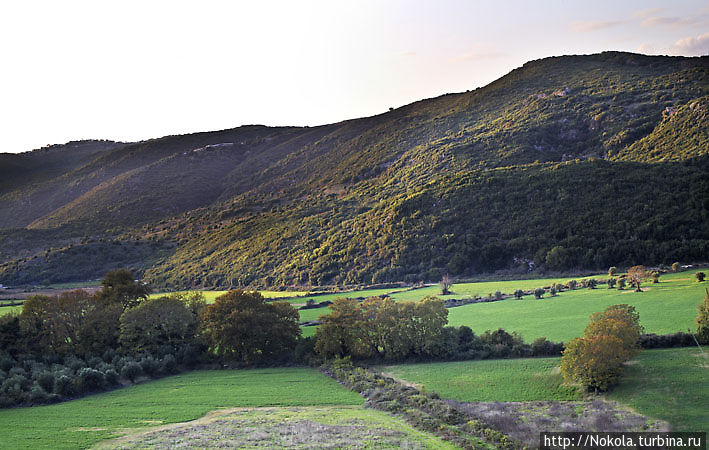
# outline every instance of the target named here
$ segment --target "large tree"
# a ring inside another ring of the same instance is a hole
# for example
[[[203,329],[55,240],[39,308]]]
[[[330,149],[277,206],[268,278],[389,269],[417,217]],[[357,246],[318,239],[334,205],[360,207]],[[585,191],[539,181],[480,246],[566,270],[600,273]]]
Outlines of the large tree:
[[[120,336],[119,340],[124,349],[130,352],[145,352],[156,354],[159,348],[170,346],[173,350],[183,345],[191,342],[195,339],[197,324],[197,319],[195,315],[181,298],[165,296],[148,300],[133,308],[126,310],[120,318]]]
[[[202,335],[210,351],[225,360],[253,364],[276,359],[293,350],[300,332],[298,324],[298,312],[289,303],[267,303],[260,293],[235,290],[218,297],[214,303],[205,307],[201,314]]]
[[[641,265],[637,265],[628,269],[627,274],[627,278],[631,286],[635,288],[635,292],[642,292],[641,285],[642,281],[648,278],[649,275],[645,267]]]
[[[135,280],[133,275],[128,269],[123,268],[109,271],[101,282],[102,288],[99,294],[99,298],[107,303],[114,304],[120,304],[125,309],[136,306],[142,301],[145,300],[150,292],[150,288],[146,285],[140,282]]]

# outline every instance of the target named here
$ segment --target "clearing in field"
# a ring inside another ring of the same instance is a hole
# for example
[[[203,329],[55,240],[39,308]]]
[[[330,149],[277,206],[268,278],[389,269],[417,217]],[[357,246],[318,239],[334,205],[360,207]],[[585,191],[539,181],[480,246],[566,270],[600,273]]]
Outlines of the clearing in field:
[[[173,448],[177,447],[200,448],[224,447],[231,448],[257,447],[280,448],[410,448],[453,449],[454,447],[435,436],[415,429],[401,419],[380,411],[353,406],[332,407],[295,407],[234,409],[217,411],[195,421],[182,424],[174,424],[130,435],[114,440],[100,443],[97,448]]]
[[[216,409],[233,408],[281,407],[362,405],[363,399],[357,394],[346,389],[330,378],[313,369],[305,368],[275,368],[273,369],[195,371],[54,405],[7,409],[0,410],[0,448],[87,448],[102,440],[114,438],[158,425],[195,420]]]

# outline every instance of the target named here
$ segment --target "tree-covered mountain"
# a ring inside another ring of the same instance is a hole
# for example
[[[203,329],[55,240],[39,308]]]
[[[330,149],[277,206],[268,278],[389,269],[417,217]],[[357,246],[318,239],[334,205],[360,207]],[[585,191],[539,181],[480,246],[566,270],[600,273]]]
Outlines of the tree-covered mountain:
[[[709,254],[709,202],[707,116],[709,89],[709,58],[657,57],[609,52],[596,55],[558,57],[532,61],[483,88],[421,101],[376,116],[316,127],[281,127],[247,126],[230,130],[169,137],[127,144],[87,142],[81,149],[45,149],[18,155],[0,155],[0,173],[21,173],[0,183],[0,282],[11,284],[99,277],[109,268],[129,265],[155,284],[175,287],[346,284],[401,280],[437,280],[444,272],[459,277],[501,269],[529,270],[530,263],[553,270],[705,260]]]

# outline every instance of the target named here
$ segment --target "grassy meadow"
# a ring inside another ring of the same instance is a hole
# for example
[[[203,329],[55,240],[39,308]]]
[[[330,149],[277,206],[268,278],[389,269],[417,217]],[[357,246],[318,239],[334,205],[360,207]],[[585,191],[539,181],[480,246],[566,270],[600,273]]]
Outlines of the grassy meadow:
[[[54,405],[7,409],[0,410],[0,448],[86,448],[101,440],[115,437],[125,432],[156,425],[194,420],[215,409],[242,407],[350,405],[360,405],[364,402],[359,395],[342,387],[335,381],[310,368],[276,368],[270,369],[202,371],[190,372]]]
[[[417,364],[389,365],[377,367],[378,370],[395,378],[419,385],[425,389],[437,392],[441,397],[465,402],[569,400],[578,400],[582,398],[575,388],[563,385],[563,380],[558,368],[560,358],[528,358],[522,359],[481,360]]]
[[[564,385],[558,369],[560,358],[529,358],[521,359],[471,361],[380,366],[376,369],[391,376],[436,392],[443,398],[466,402],[504,402],[556,400],[579,400],[583,397],[574,388]],[[604,396],[609,399],[631,407],[638,413],[669,422],[676,431],[705,431],[709,420],[709,362],[696,347],[674,349],[645,350],[634,360],[628,363],[625,375],[620,384]]]

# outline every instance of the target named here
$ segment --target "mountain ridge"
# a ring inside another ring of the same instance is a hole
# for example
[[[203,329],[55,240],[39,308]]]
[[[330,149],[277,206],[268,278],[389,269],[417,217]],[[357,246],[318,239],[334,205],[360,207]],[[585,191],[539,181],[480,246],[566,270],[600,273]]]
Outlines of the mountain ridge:
[[[553,57],[529,62],[483,88],[421,100],[378,115],[314,127],[275,127],[255,126],[159,138],[121,145],[40,182],[16,184],[0,191],[0,242],[8,247],[0,253],[0,279],[9,284],[62,278],[54,258],[72,251],[81,266],[80,246],[102,240],[137,249],[147,244],[159,249],[149,263],[142,251],[121,260],[155,283],[180,287],[356,283],[437,278],[444,272],[463,275],[514,267],[516,260],[534,260],[543,267],[556,236],[570,248],[566,268],[598,266],[620,259],[607,242],[600,247],[585,238],[597,233],[578,224],[582,245],[567,243],[561,232],[543,237],[530,236],[515,212],[500,206],[503,198],[471,203],[473,190],[449,191],[458,179],[468,179],[471,186],[503,179],[515,186],[499,188],[513,197],[526,188],[508,174],[514,173],[546,190],[563,191],[599,211],[604,204],[576,191],[569,172],[590,182],[589,174],[611,176],[609,192],[617,192],[637,178],[622,171],[665,177],[667,173],[696,181],[688,187],[675,186],[690,199],[686,200],[654,184],[660,204],[684,204],[692,213],[688,219],[699,232],[685,238],[699,249],[667,252],[677,258],[701,258],[709,236],[702,221],[709,206],[701,177],[707,153],[707,127],[702,125],[709,88],[709,57],[653,57],[608,51],[597,55]],[[457,220],[484,223],[493,230],[466,238],[450,231],[458,227],[448,219],[429,229],[417,222],[423,216],[439,223],[427,204],[414,208],[416,197],[444,204],[472,205],[502,214],[493,222],[474,212],[458,213],[452,206],[447,214]],[[432,243],[448,237],[447,261],[416,249],[426,246],[415,234],[425,228]],[[370,222],[386,223],[384,212],[400,217],[401,225],[372,240],[379,233]],[[19,242],[55,242],[49,249],[28,252]],[[531,193],[528,207],[558,208]],[[652,217],[622,213],[631,228]],[[634,258],[667,262],[647,249]],[[661,233],[650,233],[655,246],[672,241]],[[632,231],[618,226],[620,240],[632,242]],[[647,189],[633,189],[634,195],[647,205]],[[518,224],[502,236],[493,231],[506,229],[510,223]],[[595,254],[587,257],[578,253],[586,247]],[[347,235],[356,236],[352,245],[345,245]],[[549,186],[537,179],[542,175],[550,178]],[[0,158],[0,170],[12,168]],[[608,230],[615,230],[616,224],[602,224]],[[661,163],[660,169],[641,166]],[[487,247],[499,245],[497,253]]]

